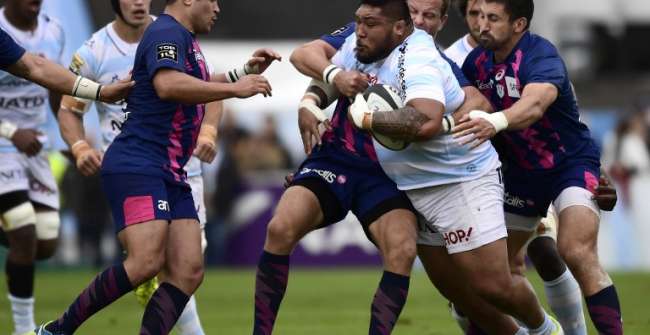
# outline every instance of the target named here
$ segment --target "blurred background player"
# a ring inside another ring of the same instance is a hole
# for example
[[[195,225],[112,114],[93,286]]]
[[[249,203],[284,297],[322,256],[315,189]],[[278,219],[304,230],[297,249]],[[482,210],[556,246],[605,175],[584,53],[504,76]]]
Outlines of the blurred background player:
[[[455,62],[461,68],[467,56],[473,49],[477,47],[479,42],[480,28],[478,21],[480,12],[479,4],[483,0],[453,0],[455,6],[463,20],[468,32],[462,37],[456,41],[444,51],[447,56]]]
[[[0,173],[2,177],[0,185],[0,209],[2,228],[7,239],[9,250],[5,266],[9,300],[11,305],[14,324],[14,334],[22,334],[34,328],[34,283],[35,261],[50,258],[56,250],[59,231],[59,191],[48,160],[49,141],[42,132],[47,118],[48,102],[55,111],[61,98],[58,94],[51,94],[48,99],[48,89],[6,72],[0,72]],[[21,0],[7,0],[0,10],[0,27],[29,52],[59,64],[64,46],[64,33],[58,22],[44,14],[40,14],[41,1]],[[14,127],[14,131],[6,132],[7,127]]]
[[[252,72],[262,72],[280,56],[269,50],[256,51],[255,62],[248,62],[241,77],[232,73],[228,82],[226,74],[211,76],[195,35],[209,33],[215,22],[219,11],[217,1],[199,0],[168,0],[164,13],[147,28],[136,51],[133,76],[136,83],[127,100],[127,116],[120,133],[109,147],[102,161],[102,178],[104,190],[107,194],[120,240],[127,251],[126,261],[104,270],[79,296],[60,319],[39,327],[36,334],[72,334],[88,318],[140,284],[152,278],[165,268],[166,277],[147,304],[140,329],[141,334],[168,334],[191,296],[201,283],[203,275],[203,259],[201,249],[201,236],[196,209],[183,167],[187,163],[195,148],[205,110],[206,103],[233,97],[248,97],[259,94],[271,95],[271,88],[267,80],[259,75],[243,75]]]
[[[130,77],[138,44],[148,26],[155,19],[150,16],[150,0],[111,0],[116,15],[114,20],[97,32],[74,53],[70,69],[77,74],[104,84],[126,79]],[[64,96],[58,115],[62,137],[71,148],[78,170],[87,177],[96,174],[100,169],[103,154],[120,131],[124,120],[124,104],[97,103],[101,132],[101,150],[95,150],[86,142],[82,117],[90,106],[90,101]],[[216,152],[216,128],[221,110],[221,102],[215,102],[207,105],[202,127],[197,146],[197,151],[203,153],[203,159],[211,162]],[[197,157],[192,157],[185,167],[202,230],[202,250],[207,245],[203,229],[206,221],[201,163]],[[204,334],[198,315],[195,299],[192,295],[176,326],[181,335],[199,335]],[[150,297],[157,288],[158,280],[155,278],[138,287],[135,291],[141,304],[145,306]]]
[[[534,5],[532,0],[486,0],[480,4],[480,46],[470,53],[463,66],[464,72],[501,111],[493,114],[472,112],[456,130],[457,136],[472,135],[466,142],[480,143],[498,134],[494,141],[505,163],[504,173],[507,193],[511,200],[506,202],[507,221],[513,232],[510,238],[523,246],[537,226],[540,217],[545,215],[551,202],[559,214],[558,235],[558,251],[575,276],[586,299],[589,313],[596,328],[602,334],[623,334],[620,305],[614,285],[598,260],[597,239],[601,211],[594,199],[600,177],[600,152],[590,136],[589,129],[580,122],[576,99],[564,63],[554,46],[546,40],[527,31],[533,16]],[[521,253],[518,248],[510,252]]]

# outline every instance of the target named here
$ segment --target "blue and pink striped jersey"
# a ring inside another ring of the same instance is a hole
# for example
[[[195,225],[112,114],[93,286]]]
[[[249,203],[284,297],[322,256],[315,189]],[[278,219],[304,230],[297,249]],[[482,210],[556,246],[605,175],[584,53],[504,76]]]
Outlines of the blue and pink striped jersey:
[[[463,65],[463,71],[466,76],[491,102],[496,111],[508,109],[519,100],[526,85],[533,83],[550,83],[558,88],[558,98],[548,109],[540,120],[523,130],[502,132],[496,136],[493,142],[503,162],[528,170],[546,171],[564,167],[575,159],[592,161],[599,164],[600,152],[591,137],[589,129],[580,120],[577,102],[565,65],[554,46],[548,40],[527,31],[505,61],[499,64],[494,63],[494,53],[479,46],[469,54]]]
[[[133,76],[136,83],[127,100],[127,118],[120,133],[109,147],[103,161],[102,174],[114,174],[118,173],[139,174],[162,177],[169,181],[177,183],[185,183],[186,173],[183,168],[191,156],[194,149],[205,110],[205,104],[187,105],[171,101],[163,101],[158,97],[153,84],[153,79],[159,69],[171,69],[179,71],[205,81],[209,81],[209,72],[197,41],[194,36],[171,16],[163,14],[148,27],[136,51]]]

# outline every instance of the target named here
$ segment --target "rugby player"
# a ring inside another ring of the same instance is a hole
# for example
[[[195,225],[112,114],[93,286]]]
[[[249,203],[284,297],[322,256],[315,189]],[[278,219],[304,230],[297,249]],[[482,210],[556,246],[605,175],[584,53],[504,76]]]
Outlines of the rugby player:
[[[6,72],[0,72],[0,220],[4,236],[8,243],[8,253],[5,265],[8,295],[12,311],[14,334],[22,334],[34,329],[34,284],[35,260],[47,259],[53,255],[57,247],[59,230],[59,195],[57,185],[48,161],[49,141],[43,130],[47,117],[48,102],[54,108],[58,108],[60,96],[54,92],[48,100],[48,90],[34,83]],[[41,1],[8,0],[0,10],[0,28],[31,53],[59,64],[64,46],[64,32],[56,20],[41,13]]]
[[[464,142],[472,141],[475,145],[492,138],[505,163],[504,174],[507,194],[514,200],[506,203],[506,219],[511,229],[518,231],[510,239],[520,241],[520,248],[510,252],[519,253],[552,202],[559,216],[557,244],[559,252],[578,282],[587,303],[588,311],[595,326],[601,334],[622,334],[622,326],[620,305],[614,284],[598,260],[596,245],[600,214],[600,210],[594,198],[599,183],[600,153],[590,136],[588,128],[580,122],[576,100],[565,66],[556,49],[550,42],[528,31],[534,8],[533,0],[487,0],[480,4],[480,46],[469,54],[463,65],[464,73],[500,111],[492,114],[473,112],[455,130],[458,136],[474,135]]]
[[[274,60],[281,58],[274,51],[260,50],[255,53],[254,62],[225,74],[210,77],[205,60],[195,36],[209,32],[217,19],[219,8],[216,0],[168,0],[163,14],[146,28],[136,51],[133,76],[136,83],[127,100],[127,117],[119,134],[105,153],[101,170],[103,186],[111,205],[114,220],[120,239],[128,252],[124,262],[110,267],[96,277],[59,319],[41,326],[35,330],[35,334],[72,334],[88,318],[143,282],[152,278],[165,268],[166,278],[146,305],[140,330],[140,334],[168,334],[203,277],[203,259],[200,244],[201,235],[196,210],[184,167],[194,150],[205,110],[205,103],[233,97],[245,98],[259,94],[271,95],[271,87],[265,77],[250,72],[262,73]]]
[[[69,69],[77,74],[92,79],[104,85],[130,77],[138,44],[148,26],[155,18],[149,15],[151,0],[112,0],[111,4],[115,13],[115,19],[97,32],[75,52]],[[76,165],[80,172],[86,176],[96,174],[100,169],[103,154],[120,131],[124,120],[124,104],[96,103],[100,124],[101,148],[97,151],[86,142],[82,119],[84,114],[90,107],[90,101],[64,95],[58,116],[62,137],[72,150]],[[221,102],[214,102],[206,105],[206,111],[198,139],[196,152],[205,162],[210,162],[216,154],[216,127],[221,113]],[[203,228],[206,222],[201,163],[196,156],[190,159],[185,167],[192,193],[202,231],[202,250],[207,244]],[[204,335],[196,306],[196,299],[192,295],[176,326],[181,335]],[[135,291],[139,302],[144,306],[157,288],[158,279],[154,278],[138,287]]]

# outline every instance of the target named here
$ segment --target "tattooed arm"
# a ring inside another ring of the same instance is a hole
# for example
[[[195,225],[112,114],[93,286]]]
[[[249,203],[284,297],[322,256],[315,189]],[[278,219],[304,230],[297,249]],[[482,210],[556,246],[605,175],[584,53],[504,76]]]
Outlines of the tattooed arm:
[[[428,99],[415,99],[407,103],[406,107],[391,111],[375,112],[367,116],[368,120],[364,120],[364,128],[369,129],[376,132],[394,139],[404,140],[408,142],[426,141],[437,135],[441,132],[441,122],[444,111],[444,105],[436,100]]]

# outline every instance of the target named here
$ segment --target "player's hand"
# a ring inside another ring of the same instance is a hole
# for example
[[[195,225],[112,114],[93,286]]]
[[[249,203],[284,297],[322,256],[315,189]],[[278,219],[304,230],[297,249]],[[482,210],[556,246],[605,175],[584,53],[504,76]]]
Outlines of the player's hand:
[[[258,94],[262,94],[264,96],[271,96],[272,89],[270,84],[266,78],[260,75],[247,75],[242,78],[233,84],[236,85],[236,97],[241,98],[247,98]]]
[[[100,92],[99,96],[99,100],[105,102],[110,103],[114,103],[126,99],[130,91],[135,84],[135,81],[130,80],[123,80],[116,82],[112,84],[102,86]]]
[[[612,184],[610,180],[607,175],[601,174],[598,187],[596,189],[596,194],[592,197],[597,203],[600,208],[605,211],[612,211],[617,203],[617,195],[616,188]]]
[[[302,108],[299,108],[298,115],[298,123],[302,140],[304,146],[304,150],[307,155],[311,154],[312,150],[315,145],[322,145],[322,136],[321,129],[319,129],[320,124],[323,124],[325,130],[332,130],[329,120],[319,121],[313,113],[306,108]]]
[[[341,94],[350,97],[354,97],[356,94],[364,92],[368,88],[370,79],[368,75],[357,71],[341,71],[333,78],[333,83]]]
[[[251,74],[260,74],[264,72],[275,60],[279,61],[283,60],[282,59],[281,55],[275,51],[267,48],[262,48],[264,49],[259,49],[254,52],[250,60],[246,64],[246,71]]]
[[[197,140],[197,144],[193,154],[202,161],[207,163],[211,163],[217,155],[217,146],[216,142],[217,138],[217,130],[214,126],[205,124],[202,126]]]
[[[370,109],[366,100],[362,94],[358,93],[355,98],[353,103],[350,106],[348,112],[348,117],[358,129],[370,129],[371,127],[373,110]]]
[[[294,178],[294,174],[292,173],[290,173],[285,176],[285,181],[283,185],[285,189],[290,187],[292,183]]]
[[[32,129],[17,129],[11,138],[13,145],[21,152],[31,157],[39,153],[42,148],[42,144],[38,138],[42,133],[36,130]]]
[[[102,154],[98,151],[93,148],[85,141],[82,140],[75,143],[71,148],[72,153],[75,159],[77,169],[79,170],[82,175],[87,176],[91,176],[95,174],[100,170],[102,161]]]
[[[457,125],[452,129],[453,137],[456,138],[461,138],[461,145],[466,145],[471,143],[470,149],[474,149],[488,140],[495,136],[497,132],[493,124],[484,118],[477,118],[471,119],[469,115],[464,115]]]

